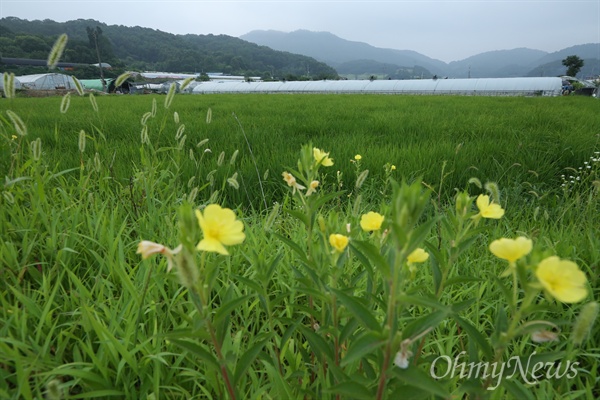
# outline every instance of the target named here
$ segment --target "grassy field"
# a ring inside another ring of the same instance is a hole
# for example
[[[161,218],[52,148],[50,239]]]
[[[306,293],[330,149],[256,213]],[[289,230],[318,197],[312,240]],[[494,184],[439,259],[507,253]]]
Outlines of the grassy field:
[[[5,177],[0,204],[0,398],[124,398],[131,399],[228,398],[272,399],[291,398],[573,398],[593,399],[600,396],[600,329],[596,323],[600,252],[600,147],[598,101],[584,97],[520,98],[347,95],[209,95],[79,97],[74,94],[68,98],[2,99],[0,106],[0,171]],[[446,359],[467,363],[514,363],[496,375],[446,373]],[[493,240],[521,237],[532,242],[530,252],[511,242],[509,254],[518,253],[517,259],[488,249]],[[540,366],[537,375],[510,374],[517,359]],[[383,223],[361,227],[363,216],[372,211],[383,217]],[[242,241],[230,214],[216,209],[214,204],[232,209],[245,234]],[[330,153],[333,165],[314,158],[312,145]],[[479,201],[482,194],[504,210],[502,217]],[[219,254],[217,242],[225,245],[230,255]]]

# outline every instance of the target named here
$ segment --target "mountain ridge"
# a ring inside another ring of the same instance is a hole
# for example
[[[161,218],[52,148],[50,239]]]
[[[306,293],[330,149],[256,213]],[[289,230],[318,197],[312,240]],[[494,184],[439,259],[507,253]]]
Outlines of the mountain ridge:
[[[404,50],[380,48],[365,43],[343,39],[329,32],[315,32],[302,29],[290,32],[270,30],[255,30],[240,36],[241,39],[282,51],[289,51],[309,56],[326,63],[336,69],[341,65],[356,72],[353,63],[365,63],[365,59],[384,64],[388,70],[390,65],[395,65],[399,68],[413,68],[418,67],[428,70],[432,75],[445,76],[453,78],[467,78],[536,76],[556,76],[564,74],[566,67],[555,64],[569,55],[577,55],[586,62],[579,75],[585,76],[600,72],[600,43],[591,43],[572,46],[552,53],[523,47],[505,50],[492,50],[471,56],[467,58],[447,63],[424,55],[412,50]]]

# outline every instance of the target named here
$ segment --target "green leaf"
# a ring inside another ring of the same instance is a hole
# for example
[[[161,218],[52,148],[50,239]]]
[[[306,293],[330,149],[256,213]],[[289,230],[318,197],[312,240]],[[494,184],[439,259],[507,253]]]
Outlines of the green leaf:
[[[200,345],[196,343],[186,340],[174,339],[170,339],[171,342],[186,350],[200,358],[210,366],[216,370],[220,369],[220,366],[213,354]]]
[[[411,322],[403,329],[402,334],[403,338],[406,339],[413,337],[415,337],[429,329],[433,329],[435,327],[448,316],[448,312],[445,310],[440,310],[432,313],[415,319]]]
[[[353,315],[357,317],[364,327],[376,332],[381,332],[382,329],[381,325],[373,315],[374,311],[367,309],[356,297],[350,296],[343,292],[338,290],[332,289],[338,299]]]
[[[308,217],[302,212],[297,211],[288,209],[284,209],[284,212],[288,213],[288,214],[297,219],[304,224],[307,228],[310,226],[310,222]]]
[[[431,298],[425,297],[406,295],[399,295],[397,299],[400,303],[415,305],[441,310],[445,310],[446,312],[450,312],[451,308],[438,302],[437,300]]]
[[[381,255],[378,249],[372,244],[368,242],[362,241],[351,241],[349,245],[353,252],[361,252],[372,261],[375,266],[386,279],[391,279],[391,269],[385,258]]]
[[[300,325],[299,329],[308,341],[311,349],[321,360],[326,359],[329,361],[333,361],[333,351],[330,345],[320,336],[307,327]]]
[[[345,398],[370,400],[374,398],[375,394],[370,390],[356,381],[344,381],[322,391],[325,393],[330,393],[334,394],[341,395]]]
[[[408,385],[428,392],[429,393],[445,398],[451,398],[450,394],[439,382],[435,380],[428,374],[422,371],[417,367],[411,365],[406,369],[402,369],[394,366],[391,371],[391,375],[397,377]]]
[[[248,300],[253,295],[246,295],[232,300],[224,304],[219,307],[214,315],[213,320],[215,325],[218,325],[222,320],[224,318],[230,315],[230,313]]]
[[[288,238],[277,233],[273,233],[277,238],[283,242],[300,257],[300,259],[303,263],[307,263],[308,261],[306,257],[306,252],[297,244]]]
[[[340,365],[343,367],[353,362],[357,361],[366,355],[372,353],[385,344],[386,340],[379,334],[375,332],[365,332],[349,344],[349,348]]]
[[[508,393],[510,393],[512,398],[526,400],[536,400],[536,396],[535,396],[519,381],[515,379],[503,379],[501,385],[506,389]]]
[[[234,386],[238,384],[240,379],[254,361],[258,355],[269,341],[271,339],[266,339],[255,344],[244,353],[238,360],[235,369],[233,381]]]
[[[480,349],[483,353],[486,359],[493,359],[493,352],[492,348],[485,337],[469,322],[457,316],[454,316],[455,321],[458,323],[462,330],[466,332],[469,337],[475,341]]]

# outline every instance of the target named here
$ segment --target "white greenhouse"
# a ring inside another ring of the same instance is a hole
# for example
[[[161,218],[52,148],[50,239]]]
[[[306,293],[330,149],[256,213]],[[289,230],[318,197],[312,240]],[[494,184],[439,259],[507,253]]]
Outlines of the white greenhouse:
[[[71,76],[55,73],[47,73],[45,74],[26,75],[15,77],[20,81],[22,89],[37,90],[75,90],[76,88],[73,78]]]
[[[375,94],[412,94],[435,95],[471,95],[494,96],[560,96],[562,88],[562,80],[557,77],[538,77],[536,78],[491,78],[469,79],[433,79],[411,80],[378,80],[300,81],[278,82],[233,82],[219,81],[203,82],[195,86],[192,93],[197,94],[222,93],[352,93]]]

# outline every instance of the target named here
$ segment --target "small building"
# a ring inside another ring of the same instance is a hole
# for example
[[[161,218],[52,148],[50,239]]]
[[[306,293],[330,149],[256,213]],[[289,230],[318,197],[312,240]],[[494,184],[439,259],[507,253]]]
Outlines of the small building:
[[[43,90],[47,91],[62,90],[76,90],[76,86],[72,77],[68,75],[53,73],[48,73],[44,74],[27,75],[15,77],[20,81],[22,89],[33,90]]]

